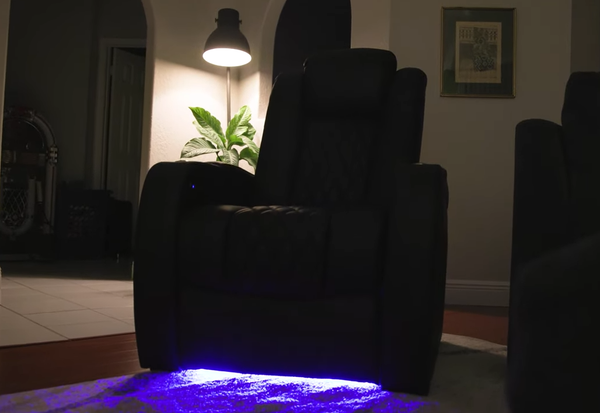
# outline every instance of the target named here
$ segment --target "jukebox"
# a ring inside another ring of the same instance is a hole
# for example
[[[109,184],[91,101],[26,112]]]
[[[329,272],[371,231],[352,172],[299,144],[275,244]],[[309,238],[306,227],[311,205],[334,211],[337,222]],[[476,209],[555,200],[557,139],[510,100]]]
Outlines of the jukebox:
[[[0,180],[0,260],[36,259],[52,257],[54,248],[54,215],[56,192],[57,147],[50,125],[40,114],[29,108],[11,107],[4,111]]]

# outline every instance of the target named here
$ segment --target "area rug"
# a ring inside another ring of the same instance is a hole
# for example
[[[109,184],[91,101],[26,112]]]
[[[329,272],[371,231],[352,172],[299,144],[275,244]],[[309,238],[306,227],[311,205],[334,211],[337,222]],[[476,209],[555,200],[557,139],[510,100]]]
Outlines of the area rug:
[[[174,413],[186,412],[227,413],[247,412],[336,413],[356,412],[365,413],[403,412],[410,413],[508,413],[504,397],[504,382],[507,347],[462,336],[444,335],[430,394],[426,397],[386,392],[374,384],[339,381],[236,374],[203,370],[191,370],[175,373],[148,373],[10,395],[0,396],[0,413],[65,413],[69,412]]]

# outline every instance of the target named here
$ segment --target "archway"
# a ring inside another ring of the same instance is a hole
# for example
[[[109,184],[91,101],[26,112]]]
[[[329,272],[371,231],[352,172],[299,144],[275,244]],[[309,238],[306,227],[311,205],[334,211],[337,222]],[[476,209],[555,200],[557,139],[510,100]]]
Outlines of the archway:
[[[261,41],[261,54],[259,66],[260,77],[259,94],[259,118],[265,118],[271,89],[278,71],[301,66],[307,56],[318,51],[336,48],[351,48],[352,28],[352,0],[338,0],[326,2],[313,0],[271,0],[267,8],[262,26]],[[285,50],[288,42],[293,42],[299,37],[304,26],[310,27],[314,29],[313,35],[307,37],[300,47],[291,47],[290,51]],[[291,27],[286,27],[286,20],[280,25],[280,19],[291,19]],[[330,29],[322,29],[322,21],[327,21]],[[283,50],[283,57],[277,57],[277,49]],[[320,10],[320,14],[315,14],[313,10]]]
[[[152,4],[152,0],[141,0],[145,12],[147,28],[146,45],[146,65],[145,94],[146,98],[144,103],[143,114],[142,140],[140,166],[140,194],[145,178],[150,166],[151,130],[152,132],[152,115],[154,84],[155,62],[155,22],[154,9]]]
[[[273,54],[276,30],[281,13],[287,0],[271,0],[267,8],[263,22],[262,27],[260,47],[261,51],[259,66],[259,104],[258,117],[262,119],[265,118],[272,86],[273,66]]]
[[[273,83],[278,75],[283,72],[302,72],[304,61],[313,54],[328,50],[347,49],[351,47],[352,28],[352,9],[351,0],[287,0],[279,18],[275,35],[273,69]]]

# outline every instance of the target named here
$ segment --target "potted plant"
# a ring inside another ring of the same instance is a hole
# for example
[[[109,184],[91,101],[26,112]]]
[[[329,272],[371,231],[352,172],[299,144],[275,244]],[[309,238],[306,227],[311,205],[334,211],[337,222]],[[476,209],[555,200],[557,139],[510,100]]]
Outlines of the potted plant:
[[[253,141],[256,131],[250,122],[251,118],[251,112],[248,106],[243,106],[228,124],[224,133],[220,121],[213,116],[206,110],[200,107],[189,107],[195,118],[194,124],[200,136],[186,143],[181,152],[181,159],[187,159],[214,152],[217,156],[217,161],[237,166],[240,160],[245,160],[255,170],[259,154],[259,148]]]

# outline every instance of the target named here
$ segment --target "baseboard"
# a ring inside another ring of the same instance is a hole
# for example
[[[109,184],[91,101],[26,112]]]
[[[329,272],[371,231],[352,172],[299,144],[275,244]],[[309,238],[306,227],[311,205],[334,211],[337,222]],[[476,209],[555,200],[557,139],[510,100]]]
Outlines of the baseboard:
[[[472,281],[468,280],[447,280],[446,287],[446,305],[490,306],[508,307],[509,303],[509,282]]]

